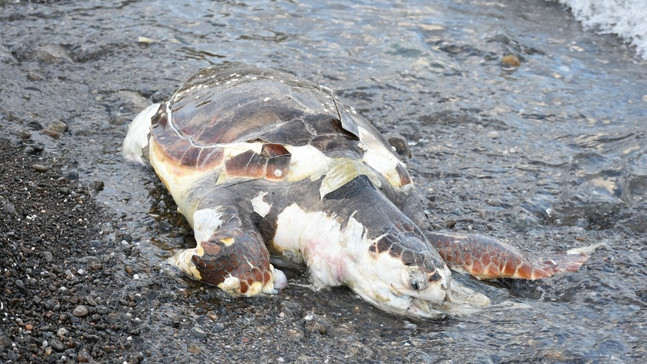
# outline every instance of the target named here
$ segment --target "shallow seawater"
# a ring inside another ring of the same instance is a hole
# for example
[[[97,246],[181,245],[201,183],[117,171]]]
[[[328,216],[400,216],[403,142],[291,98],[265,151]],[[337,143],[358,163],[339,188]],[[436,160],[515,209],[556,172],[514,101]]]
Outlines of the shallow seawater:
[[[33,64],[33,77],[45,79],[32,89],[17,90],[13,84],[0,85],[0,103],[3,119],[36,105],[21,118],[62,119],[70,126],[70,138],[59,140],[43,137],[42,142],[73,161],[83,180],[102,180],[106,185],[99,198],[119,216],[151,260],[160,263],[170,250],[190,243],[189,232],[150,169],[125,163],[118,152],[129,121],[148,102],[164,100],[183,80],[202,67],[231,61],[282,69],[332,88],[345,103],[355,107],[385,133],[399,133],[408,139],[414,157],[407,162],[417,185],[427,199],[428,216],[436,228],[489,234],[529,251],[556,251],[602,243],[580,271],[539,282],[478,282],[457,274],[457,279],[489,296],[496,306],[470,315],[412,324],[367,307],[342,288],[314,294],[298,284],[282,293],[302,302],[359,337],[366,337],[364,345],[377,351],[380,346],[398,348],[391,358],[412,362],[640,362],[647,354],[647,267],[647,64],[619,39],[584,31],[560,4],[535,0],[465,1],[307,1],[288,2],[206,1],[64,1],[47,3],[0,1],[0,43],[18,61]],[[48,62],[40,46],[59,45],[65,55]],[[359,305],[363,316],[353,315]]]

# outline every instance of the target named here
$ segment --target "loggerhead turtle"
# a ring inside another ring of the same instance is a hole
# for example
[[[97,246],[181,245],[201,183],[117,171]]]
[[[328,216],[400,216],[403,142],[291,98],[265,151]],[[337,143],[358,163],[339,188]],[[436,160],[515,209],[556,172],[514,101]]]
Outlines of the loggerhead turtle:
[[[452,284],[450,268],[467,272],[479,279],[506,278],[535,279],[549,277],[556,273],[577,270],[586,259],[585,254],[557,255],[543,259],[522,254],[519,250],[494,239],[478,235],[454,235],[423,230],[428,224],[408,171],[379,132],[353,109],[340,104],[330,90],[282,72],[240,65],[229,65],[201,70],[176,91],[168,102],[152,105],[140,113],[131,124],[123,145],[123,153],[128,159],[143,163],[147,158],[193,229],[197,246],[177,253],[169,261],[192,278],[217,286],[229,294],[248,296],[275,292],[287,285],[285,275],[270,263],[270,254],[282,261],[305,264],[316,287],[346,285],[367,301],[385,311],[412,316],[433,316],[444,302],[458,300],[459,292],[467,301],[485,304],[488,298]]]

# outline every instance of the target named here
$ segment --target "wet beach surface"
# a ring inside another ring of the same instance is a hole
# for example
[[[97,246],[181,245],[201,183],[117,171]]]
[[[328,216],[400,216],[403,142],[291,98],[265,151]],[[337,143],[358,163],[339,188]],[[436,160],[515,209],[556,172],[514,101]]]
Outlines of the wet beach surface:
[[[535,0],[490,2],[473,0],[457,2],[353,2],[344,4],[186,1],[83,1],[26,2],[0,1],[0,256],[0,362],[205,362],[252,360],[259,362],[640,362],[646,355],[647,267],[647,64],[616,38],[586,32],[557,4]],[[505,240],[527,251],[557,251],[603,243],[579,272],[539,282],[478,282],[456,273],[455,278],[490,297],[495,306],[471,315],[418,322],[383,314],[341,287],[313,293],[303,272],[288,272],[289,287],[276,296],[234,300],[215,289],[185,279],[163,263],[173,250],[191,246],[191,233],[151,169],[125,163],[119,149],[130,120],[149,103],[165,100],[182,81],[202,67],[224,62],[240,62],[286,70],[329,87],[386,133],[395,132],[407,137],[413,154],[408,164],[416,184],[426,198],[430,222],[439,230],[482,233]]]

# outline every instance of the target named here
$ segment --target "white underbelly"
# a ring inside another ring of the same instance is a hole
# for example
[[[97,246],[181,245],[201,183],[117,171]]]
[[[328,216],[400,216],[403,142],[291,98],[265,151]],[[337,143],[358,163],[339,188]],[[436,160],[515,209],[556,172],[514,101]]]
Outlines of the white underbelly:
[[[309,269],[315,285],[334,286],[345,283],[346,272],[349,265],[353,263],[359,255],[368,253],[369,242],[366,237],[364,226],[351,216],[343,229],[337,218],[320,211],[316,212],[306,212],[294,202],[278,215],[276,232],[272,242],[274,250],[278,252],[284,258],[296,263],[307,265]]]

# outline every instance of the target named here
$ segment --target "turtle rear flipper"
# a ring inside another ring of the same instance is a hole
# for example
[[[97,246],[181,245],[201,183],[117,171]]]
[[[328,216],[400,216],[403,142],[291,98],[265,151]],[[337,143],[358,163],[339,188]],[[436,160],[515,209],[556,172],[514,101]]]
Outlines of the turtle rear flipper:
[[[475,234],[457,235],[429,232],[425,235],[438,251],[451,269],[467,272],[478,279],[488,279],[505,278],[534,280],[551,277],[556,274],[571,271],[577,271],[588,258],[587,254],[552,254],[544,257],[534,256],[522,253],[519,249],[493,238]]]

